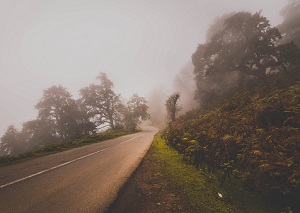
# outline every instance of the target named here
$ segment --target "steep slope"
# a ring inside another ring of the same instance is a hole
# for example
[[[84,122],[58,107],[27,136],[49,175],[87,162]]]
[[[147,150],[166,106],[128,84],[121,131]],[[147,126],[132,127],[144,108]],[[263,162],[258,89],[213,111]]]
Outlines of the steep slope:
[[[179,118],[167,127],[164,133],[164,137],[170,146],[176,149],[180,153],[184,154],[186,161],[194,165],[205,172],[210,172],[218,174],[221,183],[234,177],[240,180],[256,192],[274,200],[280,200],[286,205],[296,205],[294,201],[299,200],[300,172],[300,96],[300,82],[297,82],[283,88],[269,87],[261,87],[253,91],[241,91],[237,93],[229,99],[214,107],[205,111],[192,111]]]

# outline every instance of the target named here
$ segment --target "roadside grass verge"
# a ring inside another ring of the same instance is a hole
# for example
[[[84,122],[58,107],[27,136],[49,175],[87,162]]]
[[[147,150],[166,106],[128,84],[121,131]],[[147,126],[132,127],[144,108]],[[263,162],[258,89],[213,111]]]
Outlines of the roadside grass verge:
[[[170,148],[160,136],[160,134],[157,134],[152,145],[154,152],[153,156],[161,163],[156,165],[158,171],[165,175],[169,181],[169,183],[166,187],[171,191],[175,191],[180,198],[184,200],[188,212],[203,212],[207,213],[214,212],[230,213],[253,212],[257,213],[280,212],[262,199],[251,193],[240,185],[236,179],[231,182],[228,182],[221,187],[220,183],[214,175],[205,173],[188,164],[184,163],[183,158],[177,151]]]
[[[83,146],[85,145],[99,142],[115,138],[125,135],[133,133],[133,132],[122,130],[108,130],[103,132],[83,137],[83,138],[67,142],[57,142],[48,144],[41,147],[33,151],[29,151],[15,156],[6,155],[8,156],[0,156],[0,166],[8,165],[9,164],[26,160],[51,154],[67,150],[74,148]]]

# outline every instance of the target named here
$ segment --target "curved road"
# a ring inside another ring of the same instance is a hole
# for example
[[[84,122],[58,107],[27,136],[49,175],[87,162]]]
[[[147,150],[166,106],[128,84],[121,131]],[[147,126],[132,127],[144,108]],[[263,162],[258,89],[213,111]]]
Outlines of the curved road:
[[[12,212],[16,213],[23,212],[103,212],[115,198],[119,190],[138,165],[151,144],[154,135],[158,130],[148,126],[142,132],[106,141],[77,148],[63,152],[42,157],[9,166],[0,167],[0,213]]]

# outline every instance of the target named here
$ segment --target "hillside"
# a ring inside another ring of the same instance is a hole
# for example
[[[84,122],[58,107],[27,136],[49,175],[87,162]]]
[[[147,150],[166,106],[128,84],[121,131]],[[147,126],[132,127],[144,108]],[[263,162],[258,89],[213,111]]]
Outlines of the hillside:
[[[238,91],[230,98],[226,98],[203,110],[195,110],[180,117],[166,128],[163,134],[169,145],[183,155],[186,163],[191,164],[205,173],[213,173],[218,177],[221,184],[228,182],[232,179],[236,179],[257,194],[261,195],[275,203],[280,203],[281,207],[291,206],[299,211],[299,202],[300,170],[300,136],[299,132],[300,122],[300,82],[285,81],[278,76],[277,80],[272,80],[268,86],[261,86],[251,90]],[[280,84],[275,83],[280,78]]]

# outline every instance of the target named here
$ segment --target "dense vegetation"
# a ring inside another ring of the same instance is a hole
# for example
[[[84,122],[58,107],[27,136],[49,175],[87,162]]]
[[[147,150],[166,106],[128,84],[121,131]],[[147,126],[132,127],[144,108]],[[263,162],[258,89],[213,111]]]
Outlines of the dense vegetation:
[[[299,123],[300,103],[300,82],[285,89],[275,90],[268,92],[256,92],[252,94],[246,92],[241,92],[227,100],[221,105],[212,110],[205,112],[193,111],[179,118],[167,128],[164,134],[170,145],[185,155],[189,162],[193,163],[196,167],[206,171],[222,170],[223,172],[221,179],[223,181],[233,175],[240,178],[256,190],[265,194],[280,193],[286,194],[298,191],[300,184],[300,144]]]
[[[283,200],[286,204],[290,203],[294,207],[299,199],[300,185],[300,80],[300,50],[292,40],[299,41],[299,22],[294,21],[300,19],[300,1],[291,1],[284,11],[299,11],[293,15],[283,13],[285,19],[280,28],[285,30],[285,34],[281,34],[277,28],[270,25],[268,20],[259,13],[252,14],[247,12],[243,12],[227,15],[222,19],[218,19],[214,26],[222,26],[216,33],[208,32],[209,37],[205,44],[200,44],[192,57],[196,84],[197,87],[195,97],[201,107],[200,109],[191,111],[169,123],[163,134],[169,145],[185,156],[186,161],[206,173],[213,173],[218,176],[221,184],[233,178],[237,178],[254,191],[269,198]],[[217,30],[212,25],[211,30]]]
[[[63,86],[53,86],[45,90],[41,99],[35,106],[38,111],[38,115],[36,119],[23,123],[21,132],[11,124],[2,137],[0,145],[0,155],[17,155],[24,152],[35,149],[42,146],[46,147],[50,143],[66,143],[85,136],[89,136],[93,135],[97,132],[107,129],[114,129],[134,131],[141,120],[146,120],[150,117],[147,111],[148,108],[146,99],[135,94],[125,104],[120,94],[116,94],[113,89],[114,85],[104,72],[99,74],[100,84],[92,84],[80,90],[80,99],[74,100],[69,92]]]
[[[183,208],[184,209],[178,212],[203,212],[207,213],[212,212],[226,212],[230,213],[251,212],[260,213],[279,212],[280,205],[271,205],[259,196],[254,196],[249,190],[245,190],[237,181],[233,180],[232,183],[227,182],[221,186],[220,185],[216,176],[208,174],[198,170],[191,165],[184,164],[184,155],[177,153],[174,149],[170,149],[165,140],[161,139],[160,134],[156,134],[151,150],[153,153],[154,162],[152,162],[152,166],[157,169],[159,173],[163,175],[167,182],[166,186],[164,186],[164,190],[175,194],[181,199],[184,204]],[[147,154],[146,158],[150,158]]]

